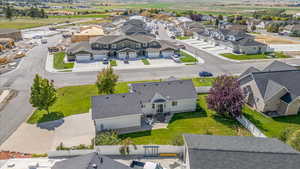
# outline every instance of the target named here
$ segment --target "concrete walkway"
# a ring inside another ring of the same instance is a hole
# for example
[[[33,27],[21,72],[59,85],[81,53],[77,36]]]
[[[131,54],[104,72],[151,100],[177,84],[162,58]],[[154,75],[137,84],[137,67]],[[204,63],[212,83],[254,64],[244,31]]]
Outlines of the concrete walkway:
[[[252,123],[244,116],[243,115],[240,117],[235,118],[247,129],[251,132],[253,136],[258,137],[266,138],[266,136]]]
[[[69,146],[67,147],[76,146],[80,144],[91,145],[91,139],[95,137],[95,133],[94,126],[90,113],[86,113],[82,114],[70,116],[63,119],[39,124],[35,125],[24,123],[0,146],[0,150],[6,150],[27,153],[45,153],[52,150],[55,150],[58,145],[63,141],[64,146]]]

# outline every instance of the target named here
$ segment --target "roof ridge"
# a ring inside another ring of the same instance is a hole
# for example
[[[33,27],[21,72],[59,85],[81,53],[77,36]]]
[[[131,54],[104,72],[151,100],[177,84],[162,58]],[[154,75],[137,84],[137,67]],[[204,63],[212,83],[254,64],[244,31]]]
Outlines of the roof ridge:
[[[294,70],[290,69],[292,70],[281,70],[269,71],[265,71],[255,72],[251,72],[255,74],[264,73],[269,73],[282,72],[289,72],[296,71],[300,71],[300,69],[298,70]]]
[[[255,151],[239,150],[234,150],[218,149],[211,149],[201,148],[197,148],[189,147],[188,149],[198,150],[213,151],[229,152],[237,152],[252,153],[273,154],[286,154],[295,155],[299,155],[300,158],[300,153],[295,151],[294,153],[292,152],[280,152],[264,151]]]

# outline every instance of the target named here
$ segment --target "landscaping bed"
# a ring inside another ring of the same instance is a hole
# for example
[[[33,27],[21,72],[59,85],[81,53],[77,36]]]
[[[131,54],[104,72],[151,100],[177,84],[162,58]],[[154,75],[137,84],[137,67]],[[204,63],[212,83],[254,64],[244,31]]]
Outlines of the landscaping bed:
[[[33,124],[38,123],[49,121],[57,120],[63,118],[67,116],[84,113],[88,112],[91,106],[91,96],[95,96],[98,95],[96,85],[83,85],[81,86],[70,86],[57,89],[58,95],[58,99],[54,105],[50,107],[50,113],[47,115],[46,111],[36,110],[28,120],[27,123]],[[142,82],[146,81],[134,81],[132,82],[119,82],[116,87],[115,93],[125,93],[129,92],[128,84],[133,83]],[[209,86],[213,83],[213,78],[194,78],[193,81],[195,86]]]
[[[149,63],[148,59],[142,59],[142,61],[144,64],[145,65],[150,65],[150,61]]]
[[[115,66],[117,66],[117,64],[116,60],[110,60],[110,65],[114,67]]]
[[[159,129],[155,130],[132,133],[120,135],[122,139],[129,137],[137,144],[174,144],[178,138],[181,138],[181,135],[185,133],[194,134],[202,134],[225,135],[230,136],[239,135],[243,135],[250,136],[251,134],[245,129],[235,120],[226,118],[219,116],[213,111],[208,109],[206,104],[205,95],[199,95],[198,108],[196,112],[179,113],[173,116],[171,120],[166,129]]]
[[[186,40],[191,38],[191,36],[177,36],[176,39],[181,40]]]
[[[180,54],[181,56],[180,61],[186,63],[194,63],[199,61],[196,59],[196,58],[189,54],[185,52],[181,51],[180,50]]]
[[[53,65],[55,69],[72,69],[74,67],[74,63],[65,63],[64,60],[66,54],[64,53],[66,52],[58,52],[54,54],[53,57],[54,57],[53,60]]]
[[[291,57],[281,52],[273,52],[275,53],[263,54],[253,54],[255,55],[239,54],[241,55],[229,53],[221,54],[221,55],[227,58],[237,60],[243,60],[260,59],[268,59],[285,58],[289,58]]]

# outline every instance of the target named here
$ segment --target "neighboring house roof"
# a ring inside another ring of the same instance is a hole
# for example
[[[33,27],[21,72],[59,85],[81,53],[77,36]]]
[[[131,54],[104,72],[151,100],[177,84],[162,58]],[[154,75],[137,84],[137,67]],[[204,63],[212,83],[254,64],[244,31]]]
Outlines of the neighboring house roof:
[[[231,42],[234,44],[242,46],[267,46],[267,45],[254,40],[251,38],[244,38],[242,39],[237,41]]]
[[[254,137],[226,136],[198,135],[186,134],[185,133],[184,138],[185,142],[188,149],[190,169],[205,169],[209,168],[216,169],[267,169],[277,169],[284,168],[295,169],[299,167],[300,163],[300,154],[289,146],[276,139]]]
[[[86,155],[82,155],[77,157],[75,157],[58,162],[57,161],[51,169],[96,169],[94,168],[103,169],[129,169],[131,168],[110,158],[99,154],[95,152]]]
[[[285,88],[289,93],[290,99],[293,99],[300,95],[300,85],[298,85],[298,84],[300,80],[300,70],[299,70],[292,66],[278,61],[274,61],[269,65],[262,71],[257,71],[258,69],[255,70],[251,72],[248,70],[246,71],[241,75],[239,80],[241,84],[244,84],[253,80],[254,80],[261,95],[264,99],[267,99],[283,88]]]
[[[131,84],[132,93],[133,92],[138,93],[142,102],[150,102],[154,95],[157,93],[169,100],[175,100],[189,98],[197,98],[197,94],[194,86],[191,80],[176,80],[172,81],[155,82],[141,83],[137,83]]]
[[[142,112],[141,107],[141,103],[139,97],[136,93],[126,93],[122,94],[117,94],[105,95],[93,96],[92,99],[92,120],[97,119],[113,117],[127,115],[137,114],[141,114]]]
[[[249,74],[250,73],[257,72],[261,71],[260,70],[256,68],[251,66],[252,67],[250,67],[239,76],[242,77]]]

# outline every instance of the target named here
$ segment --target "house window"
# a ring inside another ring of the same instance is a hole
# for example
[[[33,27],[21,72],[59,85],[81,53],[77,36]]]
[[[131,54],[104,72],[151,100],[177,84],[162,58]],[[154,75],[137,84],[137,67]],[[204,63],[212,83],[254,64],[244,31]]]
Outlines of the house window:
[[[143,43],[143,47],[147,47],[147,43]]]
[[[116,49],[117,47],[117,45],[116,44],[112,44],[112,49]]]
[[[141,45],[140,44],[136,44],[136,48],[141,48]]]
[[[155,109],[155,104],[152,104],[152,109]]]
[[[141,108],[145,108],[146,106],[143,104],[141,104]]]
[[[172,106],[177,106],[178,104],[178,102],[176,101],[172,101]]]

